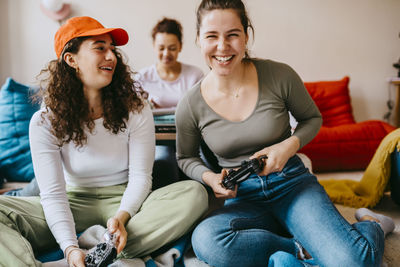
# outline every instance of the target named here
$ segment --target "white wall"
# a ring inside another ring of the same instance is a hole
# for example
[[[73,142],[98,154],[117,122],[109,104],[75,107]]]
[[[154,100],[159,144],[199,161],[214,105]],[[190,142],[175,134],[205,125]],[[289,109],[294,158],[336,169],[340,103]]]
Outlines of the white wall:
[[[355,117],[357,121],[369,119],[380,119],[387,110],[386,103],[389,91],[387,78],[396,75],[396,70],[391,65],[400,58],[400,0],[393,0],[245,0],[255,28],[255,39],[251,49],[253,56],[273,59],[287,63],[293,67],[305,81],[341,79],[345,75],[351,76],[350,87]],[[153,25],[165,15],[180,20],[184,27],[184,46],[180,57],[181,61],[198,65],[207,71],[195,42],[195,10],[200,0],[83,0],[69,0],[72,6],[73,16],[89,15],[94,17],[107,27],[122,27],[130,33],[131,41],[122,49],[128,56],[130,65],[136,70],[155,62],[150,34]],[[53,47],[53,37],[59,26],[58,23],[43,15],[39,7],[40,0],[0,0],[0,84],[9,76],[20,82],[30,84],[35,82],[35,77],[48,61],[55,58]],[[396,91],[391,88],[392,100]]]

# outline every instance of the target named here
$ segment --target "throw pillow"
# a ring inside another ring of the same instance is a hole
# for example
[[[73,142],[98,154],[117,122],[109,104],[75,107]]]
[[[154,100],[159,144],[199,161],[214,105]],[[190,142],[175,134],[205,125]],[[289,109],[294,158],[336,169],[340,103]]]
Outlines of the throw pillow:
[[[7,181],[20,181],[27,182],[34,178],[34,174],[31,157],[29,141],[29,123],[32,116],[41,106],[31,102],[30,97],[35,90],[16,82],[12,79],[8,78],[0,91],[0,172]]]
[[[382,140],[387,134],[396,129],[392,126],[385,122],[376,120],[370,120],[352,124],[342,125],[334,127],[322,127],[314,139],[302,148],[299,152],[307,155],[311,160],[314,171],[319,172],[335,171],[358,170],[365,170],[373,157],[375,152]]]
[[[322,115],[323,121],[323,126],[330,127],[347,124],[351,124],[355,122],[352,112],[351,102],[348,85],[349,83],[349,77],[345,76],[342,80],[332,81],[306,82],[304,84],[320,111]]]

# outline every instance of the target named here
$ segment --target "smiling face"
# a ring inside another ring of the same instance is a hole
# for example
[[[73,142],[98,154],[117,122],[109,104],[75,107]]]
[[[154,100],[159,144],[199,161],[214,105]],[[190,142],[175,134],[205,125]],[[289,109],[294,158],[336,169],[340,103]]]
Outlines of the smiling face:
[[[225,76],[234,73],[240,69],[241,62],[245,54],[248,37],[245,33],[239,17],[234,9],[215,9],[204,14],[202,18],[198,39],[202,53],[208,65],[216,74]]]
[[[165,33],[160,33],[160,32],[155,35],[153,43],[154,49],[160,64],[164,65],[166,67],[170,67],[175,65],[177,61],[178,56],[181,51],[181,44],[178,38],[175,34]]]
[[[117,60],[114,52],[115,48],[111,36],[107,34],[90,37],[83,41],[79,48],[79,51],[75,54],[68,52],[64,54],[64,59],[67,63],[69,65],[77,70],[77,74],[82,82],[85,89],[93,89],[98,90],[110,84],[112,80]]]

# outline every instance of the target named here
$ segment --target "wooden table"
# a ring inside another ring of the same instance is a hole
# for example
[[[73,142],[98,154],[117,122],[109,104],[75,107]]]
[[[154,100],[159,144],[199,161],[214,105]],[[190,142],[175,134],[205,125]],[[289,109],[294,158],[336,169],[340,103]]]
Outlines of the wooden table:
[[[159,115],[157,115],[160,110],[166,110],[164,109],[155,109],[157,110],[153,110],[153,113],[155,125],[156,145],[162,145],[175,146],[176,135],[175,122],[175,116],[172,114],[167,114],[163,113]]]
[[[394,124],[396,127],[400,127],[400,78],[392,78],[389,82],[395,86],[396,86],[397,92],[395,105],[394,112]]]
[[[176,133],[156,133],[156,145],[164,145],[175,146],[176,137]]]

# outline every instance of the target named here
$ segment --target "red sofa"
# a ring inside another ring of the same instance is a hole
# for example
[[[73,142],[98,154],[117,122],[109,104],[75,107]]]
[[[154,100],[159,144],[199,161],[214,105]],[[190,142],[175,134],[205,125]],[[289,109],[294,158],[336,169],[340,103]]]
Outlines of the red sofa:
[[[374,155],[376,149],[384,137],[396,128],[385,122],[377,120],[370,120],[356,123],[353,117],[348,85],[349,83],[349,77],[345,77],[341,80],[335,81],[305,82],[305,86],[321,112],[323,120],[323,124],[317,136],[308,144],[298,152],[306,154],[311,159],[313,171],[319,172],[330,171],[359,170],[365,169]]]

